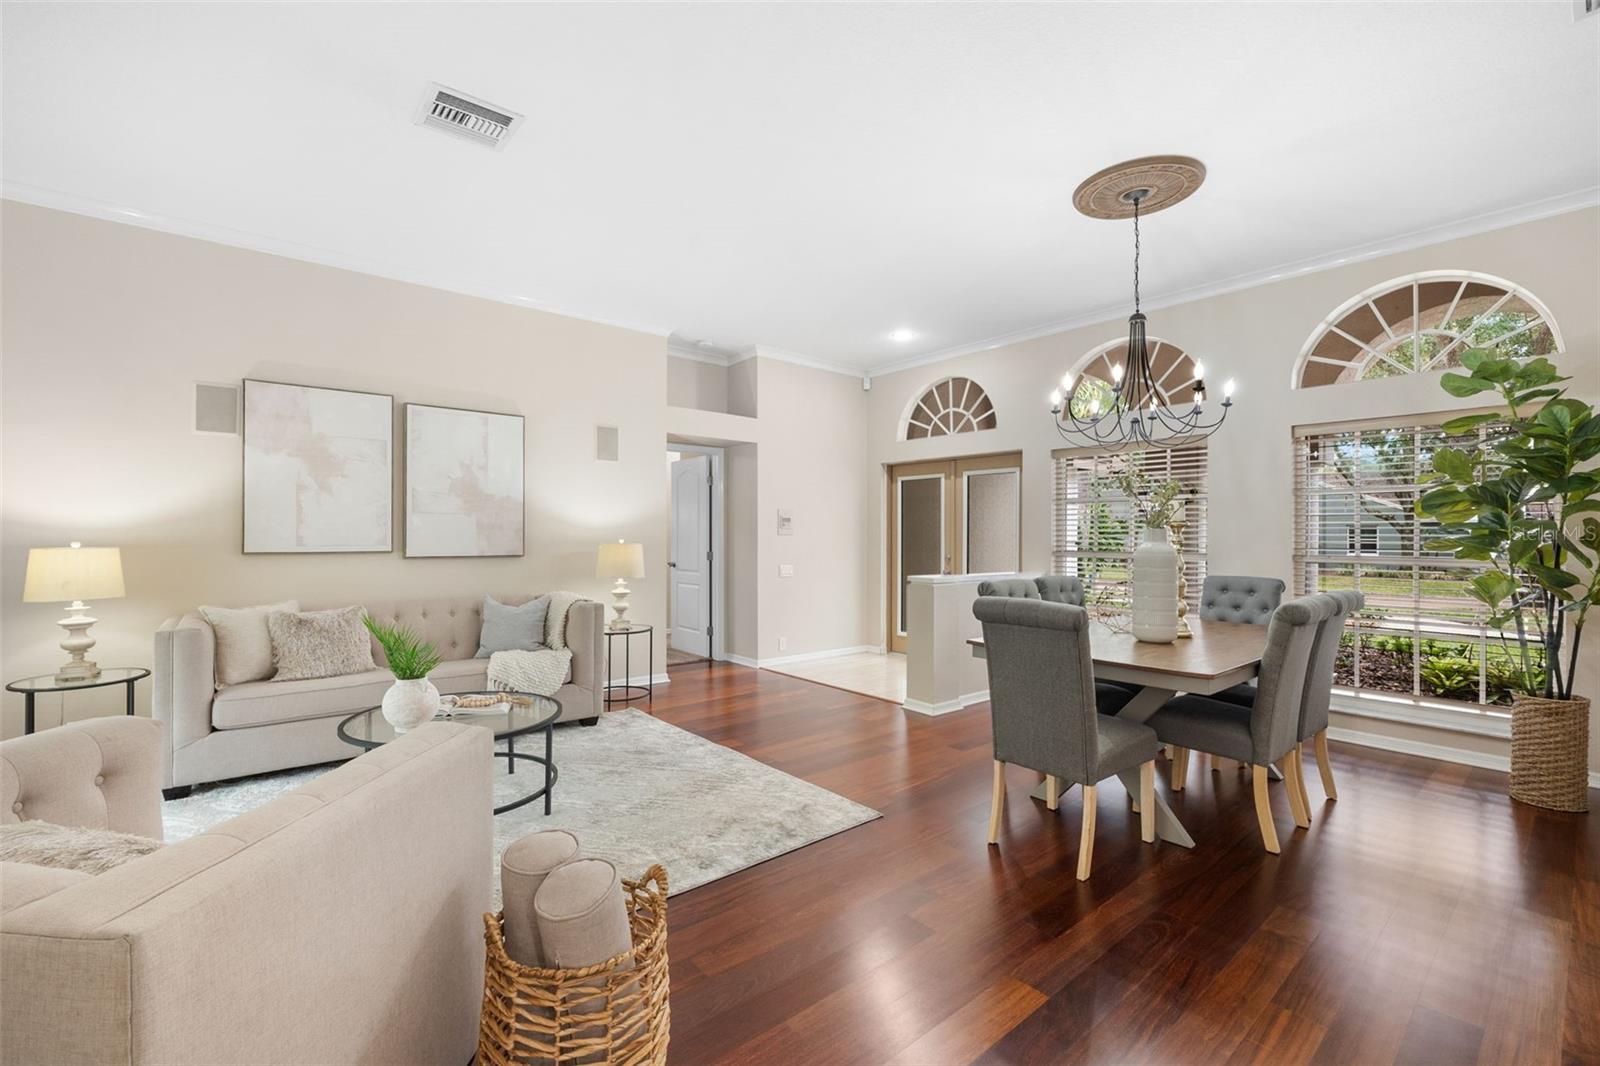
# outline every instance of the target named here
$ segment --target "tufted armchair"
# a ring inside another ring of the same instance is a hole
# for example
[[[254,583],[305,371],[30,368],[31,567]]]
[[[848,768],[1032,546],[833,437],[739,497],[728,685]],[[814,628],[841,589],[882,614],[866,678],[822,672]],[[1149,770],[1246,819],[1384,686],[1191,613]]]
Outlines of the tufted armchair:
[[[162,724],[146,718],[120,716],[76,722],[0,743],[0,822],[38,821],[131,833],[160,840],[163,836],[160,793],[162,770]]]
[[[353,758],[360,750],[337,738],[337,722],[354,712],[377,705],[392,682],[381,647],[373,642],[374,660],[381,669],[346,676],[298,681],[255,681],[219,688],[215,685],[215,636],[209,624],[195,612],[165,621],[155,634],[152,716],[166,724],[165,783],[168,799],[180,795],[196,784]],[[486,689],[488,660],[476,658],[481,630],[482,597],[425,600],[373,600],[362,605],[375,620],[403,624],[437,646],[444,660],[429,677],[442,694]],[[596,722],[602,710],[604,681],[603,608],[598,602],[578,601],[568,613],[566,637],[573,654],[570,676],[554,696],[562,705],[561,721]],[[502,603],[521,604],[531,596],[496,596]]]

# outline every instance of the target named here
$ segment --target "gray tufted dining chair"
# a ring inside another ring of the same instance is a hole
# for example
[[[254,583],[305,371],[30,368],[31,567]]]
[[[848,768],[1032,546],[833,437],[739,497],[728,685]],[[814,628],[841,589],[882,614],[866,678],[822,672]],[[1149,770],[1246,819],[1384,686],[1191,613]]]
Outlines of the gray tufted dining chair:
[[[1203,580],[1199,616],[1202,620],[1215,620],[1265,626],[1284,595],[1285,582],[1276,578],[1241,575],[1209,575]],[[1213,698],[1250,706],[1255,699],[1256,687],[1253,680],[1214,694]],[[1188,768],[1188,752],[1175,749],[1170,753],[1173,789],[1183,790]],[[1213,759],[1212,770],[1222,769],[1217,761]]]
[[[1033,580],[1041,597],[1045,601],[1071,604],[1077,606],[1084,606],[1086,588],[1085,583],[1080,577],[1072,575],[1043,575]]]
[[[1001,597],[1041,599],[1039,588],[1033,580],[1024,578],[998,578],[979,581],[977,591],[978,597]]]
[[[1286,584],[1278,578],[1248,576],[1208,575],[1203,581],[1199,617],[1204,620],[1216,620],[1265,626],[1282,599]]]
[[[1301,766],[1300,789],[1303,800],[1309,810],[1309,798],[1305,789],[1303,769],[1303,744],[1313,741],[1321,782],[1328,800],[1338,800],[1328,749],[1327,732],[1335,669],[1346,620],[1364,608],[1366,600],[1361,592],[1350,590],[1327,592],[1338,604],[1338,610],[1321,624],[1309,668],[1299,727],[1299,742],[1294,757]]]
[[[1089,649],[1087,612],[1081,607],[1029,598],[992,596],[976,599],[973,612],[982,625],[987,657],[994,753],[994,776],[988,843],[997,844],[1005,796],[1004,767],[1010,762],[1046,774],[1046,807],[1057,810],[1062,783],[1083,785],[1082,814],[1077,878],[1086,881],[1091,871],[1098,781],[1138,766],[1140,773],[1141,838],[1148,843],[1155,840],[1154,758],[1160,746],[1155,732],[1145,725],[1097,713],[1092,660]]]
[[[1267,792],[1267,767],[1283,759],[1287,791],[1297,827],[1309,827],[1299,764],[1291,757],[1298,744],[1302,704],[1319,626],[1340,610],[1339,602],[1329,595],[1315,595],[1283,602],[1271,615],[1255,701],[1249,707],[1200,695],[1181,695],[1170,700],[1145,723],[1155,729],[1162,742],[1250,764],[1255,805],[1264,846],[1272,854],[1280,850]]]

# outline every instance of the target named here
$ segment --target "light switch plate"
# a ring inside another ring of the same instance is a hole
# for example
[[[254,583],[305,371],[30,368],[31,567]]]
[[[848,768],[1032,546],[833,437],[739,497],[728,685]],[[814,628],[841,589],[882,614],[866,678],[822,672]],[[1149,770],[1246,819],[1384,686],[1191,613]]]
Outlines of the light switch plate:
[[[792,578],[794,575],[794,566],[791,564],[780,564],[779,569],[779,574],[780,578]]]

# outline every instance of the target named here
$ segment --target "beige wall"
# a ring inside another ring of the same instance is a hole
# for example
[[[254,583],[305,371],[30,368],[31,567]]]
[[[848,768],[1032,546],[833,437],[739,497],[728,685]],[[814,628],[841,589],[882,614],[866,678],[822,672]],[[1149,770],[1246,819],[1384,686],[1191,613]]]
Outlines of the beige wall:
[[[1573,395],[1600,400],[1600,210],[1586,210],[1338,267],[1193,302],[1149,311],[1151,336],[1170,339],[1206,362],[1215,400],[1229,375],[1240,381],[1236,408],[1225,427],[1211,439],[1210,570],[1290,575],[1292,548],[1292,426],[1446,410],[1463,405],[1440,390],[1436,375],[1299,390],[1290,389],[1291,370],[1304,342],[1319,322],[1345,300],[1384,280],[1423,270],[1460,269],[1503,277],[1529,289],[1547,305],[1561,326],[1566,346],[1565,370],[1574,376]],[[1047,396],[1062,374],[1095,345],[1126,336],[1126,321],[1119,319],[876,378],[869,395],[868,482],[882,484],[882,464],[1015,449],[1024,451],[1023,569],[1049,570],[1051,450],[1062,445],[1049,420]],[[998,411],[997,429],[960,437],[898,441],[899,420],[908,402],[935,380],[954,374],[969,375],[986,389]],[[1600,698],[1600,642],[1590,638],[1580,688]],[[1600,767],[1599,724],[1592,731],[1591,766]],[[1434,742],[1469,744],[1466,738],[1434,737]],[[880,494],[874,503],[881,523],[884,504]],[[882,548],[873,555],[881,574]]]
[[[97,604],[96,657],[102,664],[150,664],[153,630],[165,616],[200,604],[249,604],[294,596],[321,602],[381,595],[433,595],[570,589],[603,599],[607,583],[594,578],[594,546],[612,536],[640,541],[649,561],[665,559],[668,486],[662,470],[666,381],[664,338],[89,218],[6,202],[3,217],[3,514],[0,520],[0,666],[6,679],[54,669],[60,659],[57,605],[20,603],[27,548],[75,540],[122,546],[128,597]],[[240,442],[238,437],[191,433],[192,382],[237,382],[245,376],[393,393],[397,404],[414,401],[523,414],[527,420],[526,558],[409,560],[400,553],[400,463],[395,463],[396,552],[365,555],[242,555],[240,548]],[[665,587],[636,582],[633,614],[663,625]],[[621,461],[594,459],[595,424],[621,426]],[[118,692],[74,694],[68,714],[78,718],[116,706]],[[3,732],[21,732],[21,697],[6,694]],[[41,699],[41,723],[55,724],[57,707]],[[140,707],[148,706],[149,682],[140,684]],[[664,665],[664,642],[657,640],[657,671]]]
[[[875,491],[861,477],[861,460],[867,453],[867,409],[860,379],[760,357],[755,359],[760,411],[760,466],[756,522],[760,605],[759,658],[766,659],[883,643],[873,619],[880,602],[877,584]],[[794,535],[777,535],[777,510],[793,512]],[[795,566],[792,579],[778,576],[783,563]]]
[[[669,355],[667,359],[667,404],[672,406],[719,412],[729,412],[729,367],[683,357]]]

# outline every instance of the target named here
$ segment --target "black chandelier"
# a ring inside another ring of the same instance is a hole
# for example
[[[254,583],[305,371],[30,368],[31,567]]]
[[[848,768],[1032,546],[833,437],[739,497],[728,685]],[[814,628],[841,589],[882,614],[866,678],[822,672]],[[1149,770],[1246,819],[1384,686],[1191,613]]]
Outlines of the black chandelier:
[[[1154,191],[1148,186],[1134,186],[1119,193],[1116,198],[1130,207],[1134,226],[1134,312],[1129,319],[1129,336],[1125,362],[1113,365],[1109,397],[1104,387],[1082,388],[1084,381],[1075,383],[1070,372],[1063,376],[1060,389],[1050,395],[1052,417],[1058,434],[1071,445],[1105,451],[1152,447],[1173,448],[1195,443],[1215,432],[1225,420],[1232,405],[1234,382],[1230,379],[1223,387],[1223,398],[1217,410],[1208,412],[1202,362],[1194,360],[1192,396],[1186,407],[1174,404],[1157,386],[1146,341],[1146,317],[1140,310],[1139,268],[1140,264],[1139,205]]]

